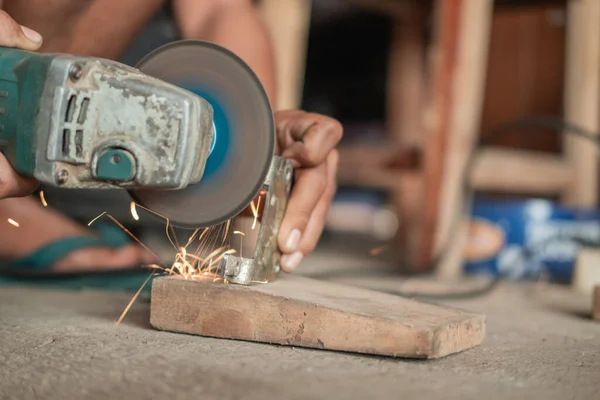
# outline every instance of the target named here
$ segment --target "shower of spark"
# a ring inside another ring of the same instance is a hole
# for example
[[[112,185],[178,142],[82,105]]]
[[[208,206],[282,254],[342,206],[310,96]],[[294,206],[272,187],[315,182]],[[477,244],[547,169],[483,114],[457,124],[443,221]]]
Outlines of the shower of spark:
[[[134,219],[138,220],[137,208],[153,214],[165,220],[165,233],[167,238],[176,252],[173,262],[166,263],[143,243],[124,226],[111,215],[105,212],[99,215],[88,223],[88,227],[103,217],[108,218],[118,226],[153,256],[157,262],[144,266],[152,271],[142,286],[127,305],[117,322],[120,323],[145,286],[153,276],[160,274],[169,275],[191,280],[201,280],[214,282],[229,283],[219,275],[222,260],[228,255],[236,254],[236,250],[231,247],[231,237],[230,233],[231,219],[223,224],[203,229],[196,229],[190,236],[183,246],[179,245],[179,241],[168,218],[142,206],[131,203],[130,210]],[[242,231],[233,231],[234,234],[245,236]]]

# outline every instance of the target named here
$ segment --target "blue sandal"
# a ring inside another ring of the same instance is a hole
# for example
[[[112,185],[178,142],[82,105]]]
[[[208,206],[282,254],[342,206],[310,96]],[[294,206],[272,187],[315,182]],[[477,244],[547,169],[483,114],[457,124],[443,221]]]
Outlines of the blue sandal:
[[[68,237],[48,244],[21,258],[12,260],[0,260],[0,286],[20,284],[31,284],[63,288],[71,288],[75,289],[90,288],[121,290],[137,290],[149,274],[148,270],[142,269],[139,265],[117,270],[103,270],[65,273],[52,271],[51,266],[59,260],[74,251],[87,248],[102,247],[118,248],[131,244],[129,236],[119,228],[113,225],[99,223],[91,227],[97,234],[97,236]]]

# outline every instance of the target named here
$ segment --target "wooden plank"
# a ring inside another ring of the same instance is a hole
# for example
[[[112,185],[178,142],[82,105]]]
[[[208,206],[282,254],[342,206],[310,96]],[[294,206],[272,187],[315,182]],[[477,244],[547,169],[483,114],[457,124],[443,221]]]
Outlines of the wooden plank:
[[[262,16],[270,32],[275,52],[277,79],[277,102],[274,106],[276,110],[291,109],[296,109],[300,108],[305,75],[306,54],[308,42],[311,10],[311,0],[261,0],[260,5]]]
[[[593,318],[600,321],[600,285],[599,285],[595,287],[595,288],[593,296],[593,312],[592,314]]]
[[[600,0],[570,0],[567,7],[567,47],[565,89],[565,119],[597,133],[600,128]],[[567,134],[565,140],[565,153],[575,172],[571,190],[566,192],[563,200],[568,204],[580,207],[594,207],[598,202],[598,166],[597,149],[587,141]]]
[[[466,224],[461,224],[457,233],[452,231],[454,218],[463,205],[462,190],[462,177],[470,155],[478,137],[484,92],[489,42],[493,12],[493,0],[462,0],[460,10],[459,34],[456,58],[452,76],[450,101],[452,105],[446,121],[448,125],[448,142],[443,157],[443,175],[440,195],[438,201],[438,219],[435,231],[433,253],[439,252],[451,237],[455,238],[450,250],[445,256],[438,269],[440,276],[455,278],[462,273],[462,251],[467,237]]]
[[[230,339],[237,339],[267,343],[407,358],[437,358],[465,350],[482,343],[485,333],[485,316],[363,289],[289,275],[285,275],[271,283],[253,286],[228,285],[186,280],[173,277],[163,277],[155,279],[152,286],[150,323],[156,329]]]
[[[539,194],[559,194],[567,190],[573,179],[572,170],[562,157],[543,153],[518,150],[496,149],[483,149],[474,166],[471,176],[471,183],[476,189]]]

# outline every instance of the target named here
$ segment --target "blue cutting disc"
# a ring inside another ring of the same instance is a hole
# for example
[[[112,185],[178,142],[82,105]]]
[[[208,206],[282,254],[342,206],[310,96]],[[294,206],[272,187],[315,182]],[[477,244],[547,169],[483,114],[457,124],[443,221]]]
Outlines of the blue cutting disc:
[[[214,138],[202,178],[199,182],[181,190],[135,190],[131,195],[142,205],[168,218],[176,226],[194,228],[212,226],[226,221],[243,211],[257,195],[265,180],[273,157],[275,145],[275,130],[272,111],[266,92],[254,72],[235,54],[215,44],[199,41],[180,41],[161,47],[142,60],[138,66],[142,72],[183,88],[200,96],[213,107]]]

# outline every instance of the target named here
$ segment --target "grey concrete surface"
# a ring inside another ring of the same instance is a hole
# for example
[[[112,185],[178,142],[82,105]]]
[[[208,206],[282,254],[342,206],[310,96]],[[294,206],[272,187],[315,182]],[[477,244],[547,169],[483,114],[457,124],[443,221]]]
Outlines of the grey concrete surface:
[[[28,288],[0,288],[0,399],[386,399],[600,399],[600,323],[590,321],[588,301],[565,291],[546,286],[505,284],[484,297],[447,303],[463,308],[486,313],[488,320],[487,338],[481,347],[439,360],[415,361],[357,355],[192,336],[155,331],[149,327],[149,303],[137,302],[119,327],[114,323],[130,298],[131,294],[90,291],[62,291]],[[330,255],[321,259],[325,261],[336,259]]]

